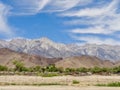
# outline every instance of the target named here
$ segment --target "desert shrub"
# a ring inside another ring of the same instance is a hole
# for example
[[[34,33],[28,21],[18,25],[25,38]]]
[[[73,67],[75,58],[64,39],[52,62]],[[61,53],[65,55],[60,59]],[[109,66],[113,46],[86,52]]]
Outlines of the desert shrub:
[[[41,67],[39,66],[35,66],[34,69],[35,72],[40,72],[41,71]]]
[[[94,86],[106,86],[106,84],[97,84]]]
[[[109,68],[102,68],[102,72],[106,72],[110,73],[111,71],[111,69]]]
[[[42,72],[41,67],[39,66],[35,66],[33,67],[29,67],[29,72]]]
[[[48,66],[47,66],[45,70],[45,71],[50,72],[57,72],[58,70],[55,65],[56,64],[52,64]]]
[[[57,86],[61,85],[59,86],[63,85],[67,85],[66,84],[54,83],[42,83],[38,84],[31,84],[34,86],[52,86],[55,85],[53,86],[59,85]]]
[[[50,77],[59,76],[61,74],[55,73],[40,73],[39,76],[46,77]]]
[[[74,73],[76,70],[73,68],[66,68],[65,71],[65,73]]]
[[[116,67],[115,66],[112,70],[112,73],[120,73],[120,66]]]
[[[85,73],[89,71],[87,68],[82,67],[75,70],[78,72],[80,72]]]
[[[9,67],[5,66],[0,65],[0,71],[7,71],[9,69],[7,68]]]
[[[80,82],[76,80],[73,80],[72,83],[75,84],[79,84]]]
[[[115,82],[107,84],[107,86],[116,87],[120,87],[120,82]]]
[[[111,82],[113,83],[103,84],[98,84],[95,86],[102,86],[115,87],[120,87],[120,82]]]
[[[64,68],[63,67],[59,67],[58,70],[59,73],[64,73]]]
[[[90,71],[93,73],[101,73],[102,71],[102,69],[98,67],[94,67],[93,69],[92,67]]]

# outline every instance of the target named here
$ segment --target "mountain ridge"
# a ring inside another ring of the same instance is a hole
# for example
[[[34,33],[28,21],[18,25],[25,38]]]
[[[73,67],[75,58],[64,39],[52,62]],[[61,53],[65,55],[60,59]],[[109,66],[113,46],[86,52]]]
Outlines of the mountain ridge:
[[[71,44],[73,45],[69,44],[66,44],[53,42],[53,41],[45,37],[38,39],[23,39],[19,38],[18,40],[18,38],[7,41],[3,40],[0,40],[0,48],[6,48],[19,52],[21,52],[33,55],[39,55],[50,58],[57,58],[62,57],[62,58],[78,56],[86,55],[91,56],[95,56],[103,60],[119,61],[120,59],[120,46],[116,45],[117,46],[107,45],[103,45],[89,44],[81,45]]]
[[[14,60],[21,61],[26,67],[39,66],[43,67],[53,64],[55,64],[56,67],[69,68],[78,68],[83,67],[88,68],[92,68],[97,66],[98,67],[104,67],[111,68],[117,66],[119,66],[120,64],[120,62],[117,62],[115,63],[108,60],[105,60],[105,61],[98,59],[100,58],[89,56],[80,56],[65,58],[47,58],[42,56],[32,55],[31,55],[24,53],[17,52],[6,48],[1,48],[0,51],[0,65],[2,65],[10,67],[14,67],[13,62]]]

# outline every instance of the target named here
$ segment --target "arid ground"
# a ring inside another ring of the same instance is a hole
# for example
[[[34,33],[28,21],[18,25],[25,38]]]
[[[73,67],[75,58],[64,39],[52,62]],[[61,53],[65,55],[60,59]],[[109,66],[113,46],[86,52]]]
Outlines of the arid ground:
[[[3,87],[4,86],[0,87],[0,90],[120,90],[120,88],[110,87],[80,87],[66,86],[42,86],[38,87],[30,86],[9,86]]]
[[[99,84],[105,84],[113,82],[119,82],[120,80],[120,76],[102,76],[98,75],[86,76],[77,76],[79,77],[71,76],[63,76],[51,77],[47,77],[31,76],[20,76],[14,75],[16,76],[0,76],[0,90],[120,90],[120,88],[116,87],[99,87],[94,85]],[[79,82],[78,84],[73,84],[73,80],[75,80]],[[54,84],[58,84],[59,85],[54,85]],[[52,85],[49,85],[50,84]]]
[[[102,76],[98,75],[86,76],[76,76],[78,77],[72,76],[62,76],[52,77],[48,77],[32,76],[20,76],[14,75],[16,76],[0,76],[0,85],[12,84],[15,85],[33,85],[40,84],[38,85],[42,84],[40,85],[47,84],[60,84],[64,85],[64,84],[68,86],[95,86],[97,84],[105,84],[113,82],[120,82],[120,76],[115,76],[117,75],[111,76]],[[73,84],[74,79],[75,80],[79,82],[79,84]]]

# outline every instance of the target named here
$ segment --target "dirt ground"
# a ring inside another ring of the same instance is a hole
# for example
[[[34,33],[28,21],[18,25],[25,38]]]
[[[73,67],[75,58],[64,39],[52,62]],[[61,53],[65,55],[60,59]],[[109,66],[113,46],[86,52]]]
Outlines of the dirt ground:
[[[94,75],[90,76],[81,76],[77,77],[73,76],[63,76],[51,77],[47,77],[31,76],[0,76],[0,85],[3,85],[7,83],[11,83],[16,84],[23,85],[32,84],[30,85],[37,84],[41,84],[45,83],[43,84],[49,83],[47,84],[51,83],[66,84],[69,86],[95,86],[97,84],[105,84],[113,82],[120,82],[120,76],[103,76],[97,75]],[[73,80],[75,80],[79,81],[79,84],[75,85],[73,85]]]
[[[65,86],[43,86],[39,87],[29,86],[30,87],[26,86],[5,86],[3,87],[4,86],[0,87],[0,90],[120,90],[120,88],[110,87],[79,87]]]

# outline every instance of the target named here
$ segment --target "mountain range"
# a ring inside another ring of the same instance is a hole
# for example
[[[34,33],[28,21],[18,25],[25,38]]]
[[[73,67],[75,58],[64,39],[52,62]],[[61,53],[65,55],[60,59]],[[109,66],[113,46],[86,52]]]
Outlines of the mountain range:
[[[120,59],[120,46],[103,45],[89,44],[82,45],[70,44],[66,44],[53,42],[53,41],[45,37],[44,38],[36,39],[13,39],[9,41],[1,40],[0,41],[0,48],[7,48],[14,51],[22,53],[25,53],[30,55],[34,55],[41,56],[49,58],[64,58],[71,57],[84,56],[82,55],[96,57],[102,60],[119,61]]]
[[[112,62],[108,60],[104,60],[104,61],[96,57],[88,56],[79,56],[78,58],[78,56],[66,58],[48,58],[41,56],[36,55],[32,55],[24,53],[17,52],[6,48],[2,48],[1,50],[0,48],[0,65],[4,65],[10,67],[14,67],[13,62],[13,61],[18,60],[16,61],[20,61],[25,64],[26,67],[39,66],[47,66],[53,64],[57,65],[56,66],[56,67],[71,68],[81,68],[79,67],[91,68],[96,66],[99,67],[112,67],[119,66],[120,64],[120,62]]]

